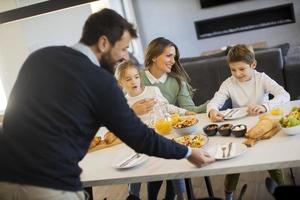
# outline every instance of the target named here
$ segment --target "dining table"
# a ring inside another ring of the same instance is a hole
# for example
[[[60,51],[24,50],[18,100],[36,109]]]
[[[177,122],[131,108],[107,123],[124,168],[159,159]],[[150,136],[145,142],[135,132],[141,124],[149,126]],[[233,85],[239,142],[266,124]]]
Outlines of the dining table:
[[[300,166],[300,133],[292,136],[286,135],[281,129],[276,135],[269,139],[257,141],[253,147],[248,147],[240,154],[229,159],[218,159],[213,163],[200,167],[196,167],[185,159],[178,160],[172,159],[164,159],[156,157],[147,157],[146,161],[136,166],[123,169],[119,169],[113,166],[123,156],[127,156],[134,151],[124,143],[114,146],[89,153],[85,157],[78,165],[82,168],[81,179],[84,187],[91,191],[91,187],[98,186],[120,184],[125,184],[139,182],[145,182],[163,180],[179,179],[197,177],[204,177],[237,173],[260,171],[275,169],[291,168]],[[225,136],[218,134],[208,138],[208,142],[200,150],[209,151],[215,147],[222,145],[226,145],[230,143],[242,144],[247,139],[243,137]],[[215,123],[219,125],[228,123],[235,125],[243,124],[247,126],[248,130],[257,124],[260,116],[247,116]],[[195,115],[198,119],[196,135],[198,133],[203,134],[203,127],[212,123],[209,119],[206,113]],[[300,108],[300,100],[292,101],[280,106],[283,111],[283,115],[288,114],[291,109],[296,106]],[[173,132],[165,137],[170,138],[179,136]]]

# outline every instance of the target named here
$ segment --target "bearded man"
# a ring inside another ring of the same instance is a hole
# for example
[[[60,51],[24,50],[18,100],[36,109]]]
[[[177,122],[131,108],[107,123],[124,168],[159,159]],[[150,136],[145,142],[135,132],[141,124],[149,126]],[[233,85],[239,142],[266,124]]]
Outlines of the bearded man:
[[[99,128],[105,126],[129,146],[138,152],[169,159],[179,159],[186,158],[199,168],[202,164],[212,162],[213,158],[202,152],[190,149],[156,134],[154,130],[147,128],[128,106],[124,96],[112,74],[114,65],[120,61],[128,58],[127,48],[131,40],[137,37],[136,31],[131,24],[113,10],[104,9],[89,16],[84,26],[80,42],[71,47],[63,46],[47,47],[32,53],[23,64],[9,98],[3,121],[3,132],[0,136],[0,194],[1,200],[12,199],[33,199],[50,200],[85,199],[80,178],[81,169],[77,164],[85,155],[92,139]]]

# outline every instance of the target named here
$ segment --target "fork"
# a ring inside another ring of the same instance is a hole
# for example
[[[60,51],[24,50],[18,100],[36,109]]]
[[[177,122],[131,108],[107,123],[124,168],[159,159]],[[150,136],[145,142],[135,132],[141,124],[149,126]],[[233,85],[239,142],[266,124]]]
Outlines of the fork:
[[[223,147],[221,148],[223,153],[222,158],[225,158],[225,153],[226,147]]]

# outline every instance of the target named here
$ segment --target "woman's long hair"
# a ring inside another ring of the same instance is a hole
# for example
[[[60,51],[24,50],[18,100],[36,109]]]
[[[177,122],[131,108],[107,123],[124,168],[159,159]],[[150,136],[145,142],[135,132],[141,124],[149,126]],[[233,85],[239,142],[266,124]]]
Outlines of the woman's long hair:
[[[190,78],[182,66],[179,60],[180,56],[178,48],[174,43],[169,40],[162,37],[160,37],[151,41],[148,46],[145,52],[145,59],[144,64],[145,62],[145,68],[150,68],[153,64],[153,58],[155,58],[162,54],[165,48],[170,47],[174,47],[176,52],[176,54],[174,58],[175,62],[171,69],[171,72],[167,74],[176,79],[181,89],[182,85],[182,81],[186,82],[188,89],[189,92],[192,97],[193,93],[193,89],[190,84],[191,80]]]

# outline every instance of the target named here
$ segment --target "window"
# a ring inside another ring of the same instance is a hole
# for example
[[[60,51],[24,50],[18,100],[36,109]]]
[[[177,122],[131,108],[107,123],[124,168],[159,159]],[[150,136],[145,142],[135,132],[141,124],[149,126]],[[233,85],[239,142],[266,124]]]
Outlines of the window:
[[[109,8],[113,9],[120,14],[130,22],[134,24],[135,25],[137,25],[136,19],[134,13],[132,2],[131,0],[117,0],[119,1],[113,0],[102,0],[100,1],[95,1],[91,3],[90,2],[92,13],[96,12],[104,8]],[[143,50],[140,38],[137,38],[132,41],[130,45],[128,51],[140,62],[138,63],[143,63]]]
[[[1,80],[0,81],[0,115],[3,113],[6,107],[7,101],[4,91],[3,86]]]

